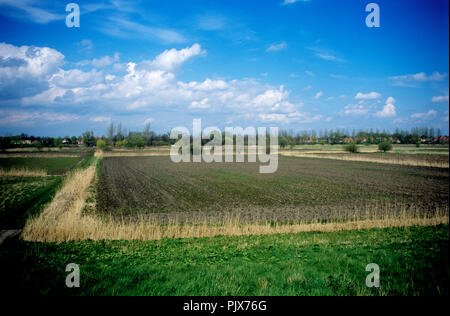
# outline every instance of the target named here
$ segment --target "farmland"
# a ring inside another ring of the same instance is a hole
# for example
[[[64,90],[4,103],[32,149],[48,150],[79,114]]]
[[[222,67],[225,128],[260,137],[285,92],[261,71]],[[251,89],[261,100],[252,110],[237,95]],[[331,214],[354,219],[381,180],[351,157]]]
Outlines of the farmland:
[[[62,156],[51,153],[39,153],[38,156],[29,153],[19,156],[13,153],[3,154],[0,158],[0,229],[9,229],[22,228],[25,224],[28,218],[38,215],[43,205],[50,202],[57,190],[60,188],[64,178],[67,173],[77,167],[81,167],[87,164],[91,156],[84,152],[80,152],[75,155],[64,155]]]
[[[51,175],[61,175],[65,173],[77,165],[81,161],[82,157],[53,157],[49,158],[37,157],[16,157],[12,158],[0,158],[0,168],[6,171],[13,169],[41,170],[45,171]]]
[[[9,240],[1,247],[0,270],[9,272],[2,276],[12,292],[44,295],[448,295],[448,185],[449,169],[307,157],[279,156],[279,169],[273,174],[259,174],[258,164],[246,163],[179,163],[172,163],[163,149],[153,150],[111,152],[84,159],[77,165],[82,167],[65,176],[19,177],[25,192],[33,192],[25,187],[26,181],[49,181],[55,178],[61,179],[60,189],[39,214],[42,203],[24,227],[20,240]],[[82,287],[75,289],[64,287],[65,265],[74,261],[82,267]],[[383,274],[381,288],[368,288],[365,284],[365,266],[371,262],[379,263]],[[5,198],[16,194],[12,183],[5,182]],[[14,177],[2,177],[3,181],[12,181]],[[13,219],[22,222],[31,216]]]
[[[132,219],[143,215],[164,222],[176,220],[182,221],[219,221],[231,214],[238,217],[241,222],[270,221],[282,222],[359,218],[369,215],[378,216],[388,215],[384,212],[404,210],[413,212],[419,210],[424,214],[448,208],[448,169],[431,168],[341,161],[330,159],[323,159],[288,157],[280,157],[278,170],[275,174],[263,175],[258,173],[256,164],[248,163],[227,164],[223,163],[201,164],[187,163],[173,164],[167,156],[155,157],[104,157],[100,170],[97,200],[97,212],[103,214]]]

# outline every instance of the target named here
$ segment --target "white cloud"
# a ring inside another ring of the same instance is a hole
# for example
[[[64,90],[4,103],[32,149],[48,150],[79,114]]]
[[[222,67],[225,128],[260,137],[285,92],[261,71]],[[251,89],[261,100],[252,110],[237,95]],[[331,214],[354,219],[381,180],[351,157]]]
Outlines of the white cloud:
[[[321,115],[312,115],[308,113],[293,112],[288,114],[282,113],[260,113],[258,116],[259,120],[264,123],[277,123],[288,124],[293,122],[300,123],[312,123],[322,119],[324,117]]]
[[[62,14],[57,14],[45,9],[37,7],[35,3],[37,1],[27,0],[23,0],[19,1],[13,0],[0,0],[0,6],[5,6],[13,8],[18,12],[10,12],[7,10],[2,10],[2,14],[9,14],[12,18],[26,19],[35,23],[42,24],[46,24],[58,20],[63,20],[66,16]]]
[[[447,74],[445,73],[434,72],[430,75],[428,75],[424,72],[420,72],[420,73],[404,75],[390,77],[390,78],[393,82],[393,84],[398,86],[413,87],[418,83],[427,82],[443,81],[447,76]]]
[[[306,70],[305,73],[310,76],[314,76],[314,73],[312,71]]]
[[[83,39],[78,43],[77,44],[80,49],[80,51],[90,51],[92,50],[94,46],[92,41],[87,39]]]
[[[9,125],[29,125],[33,123],[38,122],[58,123],[69,122],[74,120],[78,120],[80,117],[79,115],[63,113],[47,112],[32,111],[22,110],[6,110],[0,109],[0,124]]]
[[[60,108],[75,113],[97,113],[86,116],[88,121],[99,123],[111,121],[110,115],[129,115],[150,112],[167,107],[182,113],[188,109],[208,109],[208,113],[226,113],[242,119],[253,120],[311,123],[321,119],[321,115],[298,112],[303,105],[301,102],[291,103],[289,93],[283,86],[275,87],[255,79],[229,80],[207,78],[202,81],[182,81],[176,79],[176,74],[170,71],[182,66],[185,61],[201,52],[201,48],[194,45],[183,50],[168,50],[160,55],[165,57],[139,63],[129,62],[118,72],[113,67],[97,70],[93,68],[92,62],[88,65],[92,69],[84,71],[76,68],[64,70],[61,67],[65,56],[53,50],[53,55],[60,55],[54,63],[49,62],[44,66],[54,65],[47,72],[42,69],[38,72],[46,86],[29,95],[20,95],[15,97],[16,104],[23,106]],[[2,49],[0,64],[0,72],[12,68],[28,67],[30,63],[19,60],[13,60]],[[55,120],[74,119],[79,115],[61,116],[55,116]],[[16,117],[30,120],[30,116],[26,112]],[[10,90],[20,90],[24,87],[12,85]],[[38,48],[39,52],[46,52],[49,48]],[[98,116],[98,113],[108,113],[108,116]],[[51,120],[49,116],[32,116],[41,117]],[[40,58],[46,55],[39,53]],[[41,113],[52,113],[46,110]]]
[[[92,61],[92,65],[95,67],[101,68],[106,67],[114,63],[119,61],[120,57],[118,53],[115,53],[113,57],[107,56],[105,56],[99,59],[93,59]]]
[[[333,55],[324,53],[316,53],[315,55],[320,58],[325,60],[332,61],[339,61],[341,60],[337,57]]]
[[[362,100],[366,100],[377,99],[381,97],[381,94],[380,94],[376,92],[372,92],[364,94],[365,93],[360,92],[359,91],[355,97],[355,99]]]
[[[286,42],[280,42],[282,43],[274,44],[270,45],[266,50],[268,52],[274,52],[286,49],[287,47],[287,46]]]
[[[72,69],[65,71],[60,69],[58,73],[54,74],[49,80],[49,84],[50,83],[62,88],[69,88],[86,87],[94,85],[100,83],[104,81],[104,77],[102,73],[97,71],[93,69],[89,72],[84,72],[80,70],[76,69]]]
[[[99,116],[97,117],[90,118],[91,121],[100,123],[105,122],[110,122],[112,118],[103,116]]]
[[[434,103],[445,102],[449,102],[449,97],[448,95],[446,96],[433,96],[432,101]]]
[[[344,112],[342,112],[346,115],[363,115],[368,113],[368,109],[365,105],[361,104],[350,104],[344,107]]]
[[[199,101],[193,101],[191,104],[190,108],[195,109],[205,109],[210,108],[210,104],[208,104],[209,99],[208,98],[204,98],[204,99],[198,102]]]
[[[162,53],[155,58],[150,64],[153,68],[168,71],[172,71],[181,65],[189,59],[195,56],[206,53],[202,51],[201,47],[197,42],[190,47],[187,47],[183,49],[179,50],[173,49],[167,50]]]
[[[437,111],[436,111],[432,109],[425,113],[415,113],[411,115],[411,118],[420,119],[428,119],[437,117]]]
[[[381,111],[375,113],[375,116],[382,118],[393,117],[397,116],[395,104],[396,100],[392,97],[389,97],[386,101],[386,103]]]
[[[254,98],[253,103],[256,107],[272,107],[281,102],[285,99],[287,98],[288,94],[285,90],[284,92],[284,87],[281,86],[279,90],[271,89],[266,91],[262,94],[259,95]]]
[[[10,44],[0,43],[0,97],[3,99],[16,98],[25,96],[34,95],[43,91],[48,88],[48,81],[52,75],[58,71],[60,66],[64,63],[64,56],[56,50],[45,47],[24,46],[18,47]]]
[[[124,38],[138,38],[144,40],[158,40],[167,43],[185,43],[187,40],[183,35],[176,31],[166,28],[147,26],[124,18],[113,15],[103,22],[99,28],[99,31],[115,37]]]
[[[299,2],[308,2],[311,0],[284,0],[284,3],[283,1],[282,5],[286,5],[293,4]]]
[[[302,90],[307,91],[308,91],[312,89],[313,87],[310,85],[307,86]]]
[[[315,100],[316,98],[316,100],[320,98],[323,94],[323,92],[321,91],[317,93],[314,97]]]

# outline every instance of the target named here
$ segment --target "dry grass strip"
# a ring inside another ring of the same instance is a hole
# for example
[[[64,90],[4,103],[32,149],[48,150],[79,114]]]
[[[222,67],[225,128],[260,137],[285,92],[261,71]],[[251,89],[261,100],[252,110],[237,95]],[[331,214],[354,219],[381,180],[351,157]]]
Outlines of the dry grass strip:
[[[16,169],[14,168],[12,169],[7,169],[9,170],[1,169],[0,170],[0,176],[5,176],[5,177],[9,176],[14,177],[46,177],[48,173],[44,170],[32,170],[24,168],[20,169]]]
[[[413,217],[407,215],[406,211],[391,215],[396,212],[387,211],[386,216],[370,219],[353,219],[343,222],[283,224],[265,223],[244,224],[240,222],[238,217],[231,217],[225,220],[220,224],[213,225],[206,222],[199,224],[190,224],[173,222],[165,225],[144,220],[131,223],[82,213],[89,194],[89,187],[95,179],[95,165],[84,170],[78,170],[70,175],[61,189],[55,196],[53,200],[44,210],[41,215],[30,220],[25,227],[22,233],[22,238],[29,241],[48,242],[62,242],[78,240],[156,240],[164,238],[186,238],[224,236],[255,235],[295,233],[302,232],[334,232],[338,231],[409,226],[429,226],[449,223],[449,217],[448,208],[444,210],[437,210],[434,215],[426,217],[417,216]]]
[[[308,154],[297,152],[291,152],[283,151],[279,153],[280,155],[297,157],[310,158],[314,158],[331,159],[347,161],[367,162],[387,164],[403,165],[408,166],[432,167],[443,168],[449,168],[448,162],[438,162],[424,161],[424,160],[407,157],[397,158],[387,155],[381,158],[367,157],[363,155],[353,154],[332,155],[330,154]]]

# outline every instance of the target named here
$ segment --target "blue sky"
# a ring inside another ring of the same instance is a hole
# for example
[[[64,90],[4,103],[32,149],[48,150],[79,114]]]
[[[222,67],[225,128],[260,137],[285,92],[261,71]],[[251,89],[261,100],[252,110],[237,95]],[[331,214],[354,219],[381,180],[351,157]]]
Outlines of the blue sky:
[[[106,134],[106,127],[110,122],[121,123],[130,130],[141,130],[148,121],[156,132],[166,132],[177,126],[192,127],[192,118],[201,118],[204,126],[273,126],[296,130],[348,128],[362,129],[377,128],[390,130],[424,126],[439,128],[448,134],[449,100],[449,21],[447,0],[421,0],[373,1],[380,6],[381,27],[367,28],[365,6],[372,1],[355,0],[191,1],[78,1],[81,12],[79,29],[65,27],[65,1],[0,0],[0,134],[25,132],[30,134],[55,136],[80,135],[84,130],[91,129],[98,135]]]

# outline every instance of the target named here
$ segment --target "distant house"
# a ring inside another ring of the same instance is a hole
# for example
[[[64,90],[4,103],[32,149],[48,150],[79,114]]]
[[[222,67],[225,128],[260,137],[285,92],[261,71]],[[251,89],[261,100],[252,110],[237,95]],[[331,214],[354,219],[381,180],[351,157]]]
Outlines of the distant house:
[[[352,137],[345,137],[343,140],[344,143],[352,143],[354,141]]]
[[[27,139],[23,140],[21,140],[21,144],[31,144],[32,143],[31,140]]]
[[[447,136],[441,136],[440,138],[440,142],[443,143],[447,143],[448,145],[449,141],[449,137]]]
[[[69,138],[65,138],[62,140],[62,144],[67,145],[67,144],[71,144],[72,143],[70,139]]]

